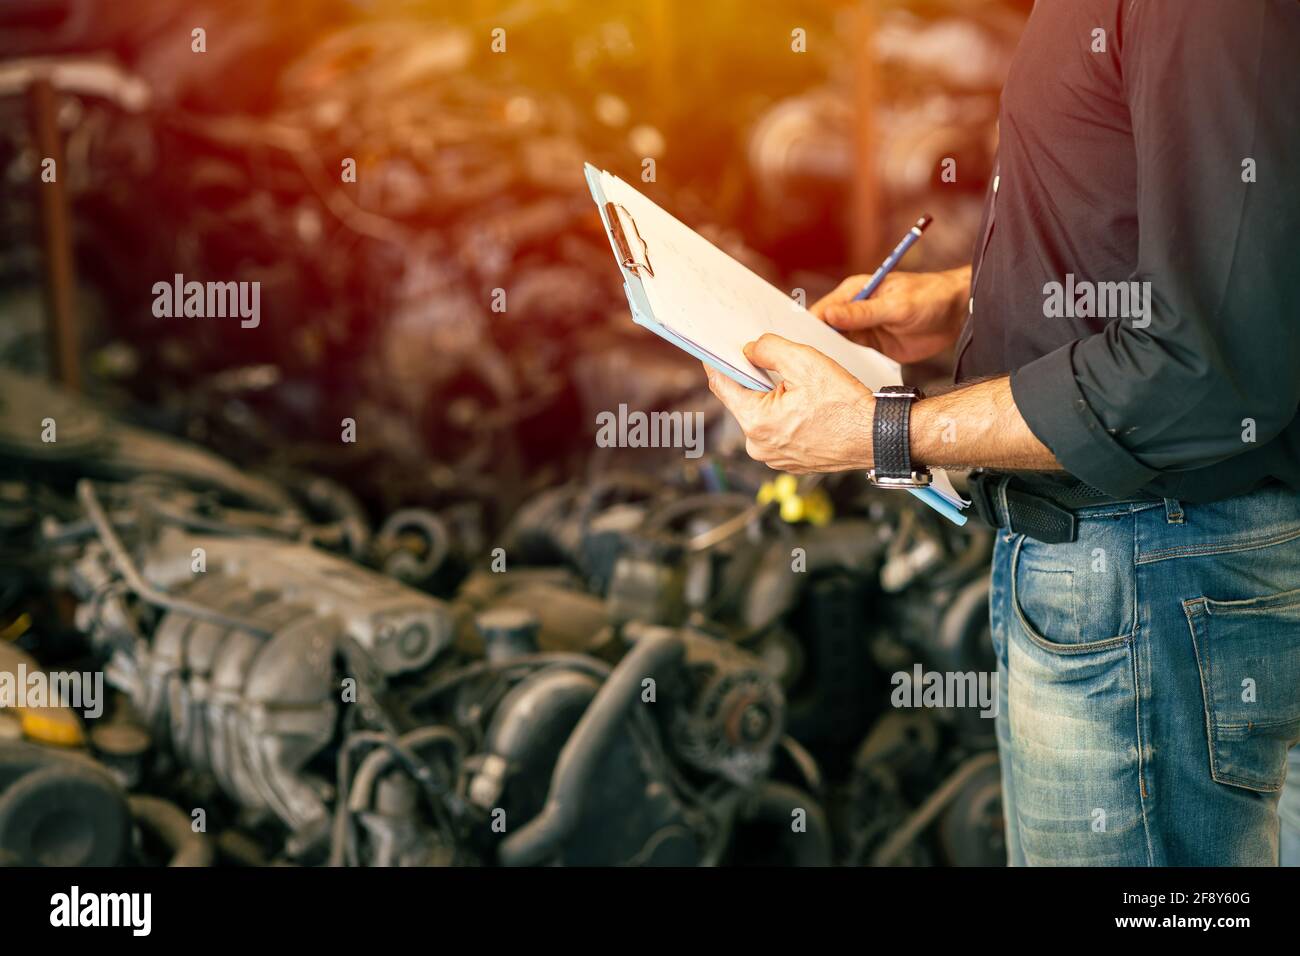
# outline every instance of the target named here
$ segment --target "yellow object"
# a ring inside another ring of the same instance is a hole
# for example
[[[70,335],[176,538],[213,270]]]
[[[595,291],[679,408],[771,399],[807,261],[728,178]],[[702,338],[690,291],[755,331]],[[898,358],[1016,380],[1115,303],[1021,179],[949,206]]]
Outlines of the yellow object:
[[[55,706],[5,708],[18,718],[24,736],[41,743],[76,747],[86,743],[80,720],[70,707]],[[18,680],[18,675],[35,673],[44,670],[36,660],[12,644],[0,644],[0,672],[7,673],[12,681]]]
[[[85,741],[81,725],[72,712],[62,708],[19,709],[21,729],[26,737],[42,743],[73,747],[81,746]]]
[[[8,641],[12,641],[23,635],[31,627],[31,619],[28,613],[22,612],[15,620],[0,631],[0,640]]]
[[[828,524],[833,516],[833,507],[829,497],[825,492],[818,489],[808,496],[805,508],[807,519],[811,524],[819,527]]]
[[[797,477],[789,474],[782,474],[773,480],[763,483],[755,498],[761,504],[778,503],[781,519],[789,523],[805,521],[817,526],[825,526],[833,516],[833,507],[829,497],[821,488],[815,488],[806,494],[799,494]]]

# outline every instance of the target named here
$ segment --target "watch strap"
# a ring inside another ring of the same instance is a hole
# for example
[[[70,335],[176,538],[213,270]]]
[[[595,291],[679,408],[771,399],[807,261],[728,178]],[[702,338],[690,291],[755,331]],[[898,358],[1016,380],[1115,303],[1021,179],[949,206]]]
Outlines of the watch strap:
[[[910,451],[910,412],[914,399],[911,391],[892,396],[887,390],[877,394],[873,422],[873,457],[875,473],[879,478],[909,479],[912,474]]]

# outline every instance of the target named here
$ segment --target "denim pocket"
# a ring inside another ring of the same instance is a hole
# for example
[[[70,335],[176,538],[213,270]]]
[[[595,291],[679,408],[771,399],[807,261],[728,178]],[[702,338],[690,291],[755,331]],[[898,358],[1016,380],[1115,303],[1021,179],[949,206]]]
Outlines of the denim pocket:
[[[1083,623],[1079,606],[1077,578],[1090,573],[1086,566],[1081,566],[1082,546],[1035,546],[1032,555],[1026,556],[1026,538],[1022,537],[1015,545],[1010,564],[1011,605],[1024,633],[1034,644],[1047,651],[1062,654],[1080,654],[1112,648],[1129,642],[1131,633],[1118,634],[1108,625],[1126,613],[1119,593],[1125,587],[1120,574],[1112,574],[1094,606],[1088,609],[1088,624]]]
[[[1205,707],[1211,776],[1218,782],[1264,792],[1280,791],[1286,778],[1287,750],[1300,738],[1300,588],[1270,596],[1245,600],[1215,601],[1202,596],[1183,602],[1198,662]]]

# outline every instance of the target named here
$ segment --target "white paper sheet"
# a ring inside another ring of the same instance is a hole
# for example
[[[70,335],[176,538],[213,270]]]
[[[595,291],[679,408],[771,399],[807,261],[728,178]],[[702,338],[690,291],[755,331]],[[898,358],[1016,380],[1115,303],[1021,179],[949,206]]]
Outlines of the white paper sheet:
[[[742,346],[766,333],[775,333],[789,340],[814,347],[831,358],[873,390],[901,382],[900,364],[876,351],[856,344],[825,324],[786,293],[779,290],[614,175],[601,171],[598,178],[606,200],[618,207],[625,235],[637,261],[646,258],[654,274],[637,271],[652,315],[639,317],[644,324],[656,324],[729,367],[729,375],[752,387],[771,388],[773,376],[746,360]],[[935,468],[932,488],[958,510],[967,506],[943,471]]]

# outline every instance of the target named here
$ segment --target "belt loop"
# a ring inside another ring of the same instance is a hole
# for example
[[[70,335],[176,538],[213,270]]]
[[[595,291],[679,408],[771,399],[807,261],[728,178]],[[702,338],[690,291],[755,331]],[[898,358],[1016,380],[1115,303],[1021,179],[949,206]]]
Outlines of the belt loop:
[[[1009,531],[1013,531],[1006,491],[1012,476],[1007,475],[1000,478],[997,483],[996,489],[995,510],[999,511],[998,517],[1000,523],[1005,522],[1005,526]]]
[[[1184,524],[1184,514],[1181,504],[1177,499],[1171,498],[1164,498],[1163,501],[1165,509],[1167,523],[1172,524]]]

